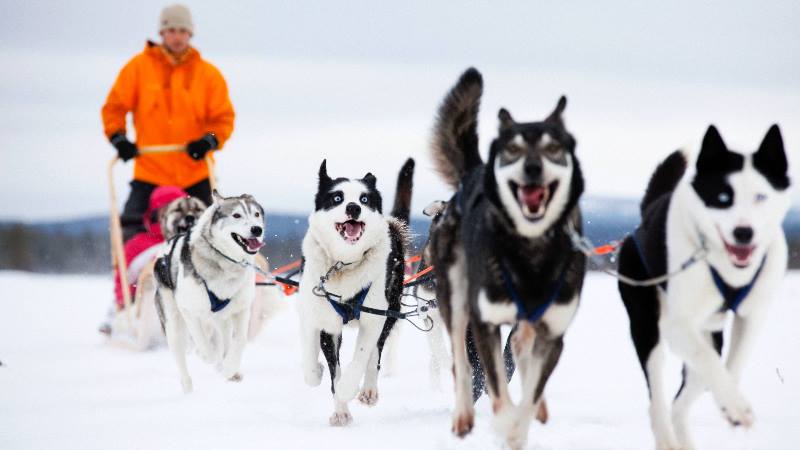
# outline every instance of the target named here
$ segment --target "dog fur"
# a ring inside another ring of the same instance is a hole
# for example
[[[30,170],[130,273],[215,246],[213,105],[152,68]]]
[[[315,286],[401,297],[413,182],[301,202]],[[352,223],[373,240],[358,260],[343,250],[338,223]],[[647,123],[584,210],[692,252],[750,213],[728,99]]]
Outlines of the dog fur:
[[[438,171],[457,193],[448,202],[430,237],[430,260],[436,268],[436,288],[442,316],[451,337],[456,391],[453,432],[460,437],[471,431],[474,419],[466,338],[468,324],[472,330],[486,377],[495,417],[494,426],[511,448],[520,448],[526,443],[528,426],[563,348],[563,336],[577,309],[586,266],[585,256],[573,251],[566,229],[568,223],[580,232],[581,224],[578,200],[583,190],[583,179],[574,150],[575,140],[565,127],[561,117],[567,101],[563,96],[554,111],[542,122],[516,123],[506,109],[499,110],[499,136],[492,142],[487,163],[482,162],[478,149],[477,118],[482,89],[482,77],[476,69],[468,69],[440,105],[433,136],[433,155]],[[499,328],[500,324],[518,324],[511,342],[523,386],[522,402],[516,407],[509,397]],[[518,319],[518,309],[508,288],[510,282],[527,311],[545,308],[543,315],[533,322]]]
[[[750,426],[754,419],[751,407],[738,386],[745,361],[764,322],[768,307],[787,266],[787,245],[781,224],[790,204],[787,160],[779,127],[772,125],[756,153],[745,154],[729,150],[714,125],[707,129],[693,172],[687,169],[687,157],[680,151],[675,152],[659,165],[652,177],[641,205],[642,221],[635,236],[626,239],[621,250],[619,268],[621,273],[635,279],[645,279],[676,271],[696,251],[704,245],[708,256],[657,287],[636,287],[620,282],[619,289],[629,317],[632,339],[649,388],[651,425],[658,449],[694,449],[688,426],[690,405],[708,388],[724,416],[734,425]],[[730,289],[737,289],[752,283],[752,288],[735,312],[731,332],[732,340],[726,361],[722,360],[723,330],[729,304],[720,293],[711,274],[712,267]],[[663,363],[667,343],[684,363],[683,384],[670,408],[666,398]]]
[[[382,215],[382,197],[376,186],[377,179],[369,172],[362,179],[330,178],[324,160],[319,169],[318,189],[315,198],[315,210],[309,215],[309,228],[302,244],[304,263],[297,301],[302,339],[302,357],[305,382],[312,387],[321,383],[323,368],[317,359],[321,349],[328,364],[335,411],[328,422],[334,427],[351,424],[352,418],[347,403],[357,395],[362,403],[372,406],[378,401],[377,380],[382,349],[396,319],[365,313],[357,320],[358,334],[352,361],[343,371],[340,367],[339,351],[341,346],[343,321],[326,299],[315,295],[314,290],[320,279],[338,262],[348,263],[340,270],[332,273],[325,286],[329,292],[340,295],[343,303],[348,303],[365,288],[370,287],[362,305],[376,309],[399,311],[408,233],[406,224],[399,220]]]
[[[190,338],[202,360],[215,366],[226,379],[239,382],[243,377],[239,371],[242,354],[246,342],[252,304],[255,296],[255,271],[253,266],[256,254],[263,244],[264,210],[250,195],[224,198],[214,191],[214,203],[204,212],[188,235],[179,235],[168,244],[169,248],[156,262],[157,288],[156,305],[166,336],[168,345],[177,362],[184,392],[192,391],[192,381],[187,370],[186,359]],[[227,305],[214,312],[213,295],[222,301],[229,300]]]

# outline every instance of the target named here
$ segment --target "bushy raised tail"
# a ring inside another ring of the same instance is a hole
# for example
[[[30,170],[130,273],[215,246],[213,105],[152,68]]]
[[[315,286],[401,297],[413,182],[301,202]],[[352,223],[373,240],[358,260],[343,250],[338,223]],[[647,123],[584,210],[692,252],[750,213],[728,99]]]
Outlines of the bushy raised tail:
[[[687,160],[682,151],[678,150],[671,154],[663,161],[659,164],[651,177],[644,197],[640,205],[640,212],[643,214],[647,207],[655,200],[663,195],[673,191],[684,174],[687,167]]]
[[[437,170],[451,187],[457,189],[462,177],[481,162],[478,146],[477,121],[482,90],[482,76],[475,68],[469,68],[462,74],[457,83],[450,91],[440,105],[433,130],[432,145],[432,152],[434,164]]]
[[[409,223],[413,183],[413,178],[415,163],[414,158],[409,158],[404,164],[401,169],[398,176],[396,189],[396,193],[393,206],[391,212],[392,216],[405,222]]]

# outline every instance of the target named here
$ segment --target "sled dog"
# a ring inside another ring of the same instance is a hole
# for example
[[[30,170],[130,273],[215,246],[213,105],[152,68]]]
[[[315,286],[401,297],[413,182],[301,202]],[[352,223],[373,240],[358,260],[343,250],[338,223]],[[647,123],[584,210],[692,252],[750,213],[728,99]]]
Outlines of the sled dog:
[[[192,381],[186,368],[186,355],[190,339],[202,361],[214,365],[227,380],[239,381],[243,378],[239,371],[242,354],[247,337],[251,307],[255,294],[255,271],[252,266],[259,249],[263,246],[264,210],[251,195],[224,198],[214,191],[212,205],[202,214],[189,234],[179,235],[168,243],[165,253],[156,260],[155,269],[157,281],[156,306],[169,346],[177,362],[184,392],[192,391]]]
[[[406,223],[382,214],[382,197],[376,186],[377,179],[369,172],[361,179],[330,178],[324,160],[319,169],[315,208],[309,217],[309,227],[302,244],[304,264],[297,301],[302,339],[302,359],[305,382],[312,387],[320,384],[323,372],[318,356],[321,350],[328,364],[335,411],[328,421],[333,426],[346,426],[353,421],[347,403],[358,395],[360,402],[372,406],[378,401],[377,380],[382,349],[396,319],[361,310],[366,309],[399,311],[404,271],[405,252],[408,235]],[[357,322],[358,332],[353,359],[344,369],[340,368],[340,351],[343,325],[352,321]]]
[[[756,152],[743,153],[729,149],[713,124],[706,131],[693,170],[687,170],[688,158],[682,151],[675,151],[655,169],[641,204],[641,223],[636,232],[625,240],[620,253],[619,270],[623,275],[640,280],[678,272],[675,276],[657,286],[637,287],[620,282],[619,290],[630,319],[630,332],[649,389],[651,425],[658,449],[695,448],[688,429],[688,413],[693,402],[708,388],[725,417],[734,425],[750,426],[754,418],[751,406],[740,390],[738,384],[745,362],[764,323],[767,310],[787,267],[787,244],[781,225],[790,204],[788,169],[781,132],[776,124],[770,128]],[[683,384],[669,409],[663,371],[666,343],[684,363]],[[728,311],[732,313],[731,343],[726,359],[722,360],[723,329]],[[681,272],[680,267],[691,260],[700,249],[707,255]]]
[[[506,109],[499,110],[499,134],[491,143],[488,161],[483,164],[478,149],[477,118],[482,89],[482,77],[476,69],[468,69],[440,105],[433,133],[432,151],[437,170],[456,193],[447,203],[430,237],[429,252],[436,271],[436,289],[442,317],[451,337],[456,393],[452,432],[461,437],[471,430],[474,420],[470,369],[466,349],[467,325],[471,329],[485,374],[494,413],[494,426],[512,449],[525,446],[529,422],[539,406],[546,383],[563,350],[563,336],[577,309],[586,266],[585,257],[572,249],[568,228],[582,230],[578,200],[583,191],[583,178],[575,151],[575,140],[561,120],[567,98],[561,97],[554,111],[543,122],[516,122]],[[516,324],[517,329],[512,336],[512,348],[523,387],[520,404],[516,407],[509,397],[500,331],[501,324]]]

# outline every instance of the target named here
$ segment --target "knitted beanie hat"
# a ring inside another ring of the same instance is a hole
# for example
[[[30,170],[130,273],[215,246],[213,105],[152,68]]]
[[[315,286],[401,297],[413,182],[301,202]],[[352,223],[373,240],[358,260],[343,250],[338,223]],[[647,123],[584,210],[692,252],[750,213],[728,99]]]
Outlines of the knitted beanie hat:
[[[190,34],[194,34],[194,26],[190,10],[185,5],[175,4],[165,7],[161,12],[159,20],[159,32],[163,31],[170,28],[181,29],[186,29]]]

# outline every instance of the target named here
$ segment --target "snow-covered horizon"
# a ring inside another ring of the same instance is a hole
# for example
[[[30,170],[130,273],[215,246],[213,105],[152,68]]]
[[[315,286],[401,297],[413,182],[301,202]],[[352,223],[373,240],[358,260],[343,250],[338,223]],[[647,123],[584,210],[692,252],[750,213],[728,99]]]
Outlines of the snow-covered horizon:
[[[429,383],[426,335],[406,325],[400,332],[393,361],[387,364],[392,374],[379,379],[380,401],[373,409],[353,403],[354,424],[346,429],[329,427],[326,421],[332,410],[327,372],[320,387],[310,388],[304,384],[300,367],[297,318],[290,298],[257,339],[246,348],[243,363],[243,383],[229,384],[192,354],[188,360],[196,391],[182,395],[176,365],[166,348],[137,354],[109,344],[95,330],[111,300],[111,276],[54,276],[0,271],[0,306],[0,448],[19,449],[66,448],[86,449],[195,448],[258,449],[472,449],[503,448],[490,428],[491,408],[485,397],[477,403],[476,429],[462,441],[449,434],[452,397],[449,370],[443,370],[440,390]],[[653,449],[647,414],[647,390],[628,334],[627,319],[613,280],[605,275],[589,273],[576,319],[567,333],[564,353],[546,390],[550,416],[549,424],[530,426],[528,449]],[[691,420],[699,449],[794,450],[800,440],[800,386],[799,336],[795,323],[800,311],[800,272],[791,272],[781,286],[742,380],[742,390],[753,406],[756,420],[752,430],[734,429],[725,422],[708,393],[697,402]],[[350,360],[354,335],[348,329],[342,354],[345,362]],[[680,368],[675,360],[670,361],[671,384],[678,389]],[[517,381],[512,379],[512,393],[519,393]]]

